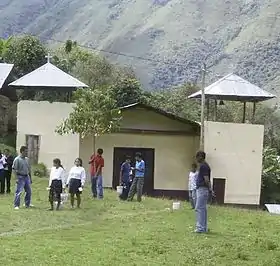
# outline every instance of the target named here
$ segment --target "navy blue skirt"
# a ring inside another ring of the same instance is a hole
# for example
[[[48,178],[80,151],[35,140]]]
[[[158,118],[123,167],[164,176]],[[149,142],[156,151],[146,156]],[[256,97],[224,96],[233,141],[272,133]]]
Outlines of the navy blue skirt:
[[[80,186],[81,188],[81,180],[79,179],[72,179],[74,178],[70,179],[69,186],[69,193],[72,194],[80,194],[83,192],[79,191]]]

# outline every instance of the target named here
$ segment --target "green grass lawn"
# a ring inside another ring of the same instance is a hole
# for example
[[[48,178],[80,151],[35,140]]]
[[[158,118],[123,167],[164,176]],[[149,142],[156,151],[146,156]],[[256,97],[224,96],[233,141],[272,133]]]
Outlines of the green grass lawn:
[[[0,255],[1,265],[87,265],[93,266],[98,265],[123,266],[142,265],[191,265],[209,266],[214,265],[254,265],[280,265],[280,223],[279,216],[271,216],[266,212],[242,210],[237,209],[211,206],[209,210],[209,225],[211,229],[211,233],[203,235],[194,234],[194,211],[190,210],[189,205],[184,203],[181,210],[173,212],[167,209],[172,207],[172,201],[147,198],[142,203],[132,202],[119,202],[115,191],[105,191],[105,199],[101,201],[91,199],[88,189],[83,192],[82,210],[70,210],[68,204],[63,210],[51,212],[45,210],[49,207],[47,201],[48,197],[46,189],[48,179],[37,179],[33,185],[33,203],[36,208],[15,210],[12,205],[13,195],[0,197],[0,232],[1,244]]]

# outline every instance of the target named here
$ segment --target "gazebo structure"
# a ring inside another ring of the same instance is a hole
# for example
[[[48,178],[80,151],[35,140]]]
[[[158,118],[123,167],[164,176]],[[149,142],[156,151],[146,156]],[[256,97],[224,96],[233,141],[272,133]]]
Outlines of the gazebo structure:
[[[51,56],[49,54],[45,57],[47,58],[47,63],[35,70],[13,82],[8,85],[18,89],[35,89],[39,91],[41,90],[53,92],[57,92],[58,91],[64,94],[65,93],[66,98],[66,102],[69,102],[70,100],[71,93],[78,88],[84,88],[88,87],[87,85],[77,79],[66,73],[57,67],[50,63]],[[26,134],[25,142],[28,147],[28,156],[33,163],[37,163],[40,143],[40,137],[32,132],[28,132],[31,134]],[[30,112],[33,112],[32,108]],[[17,116],[20,116],[19,112]],[[24,121],[20,121],[21,124]],[[40,128],[37,129],[40,131]],[[33,111],[36,112],[36,110]]]
[[[205,98],[207,102],[208,108],[209,111],[209,101],[213,99],[215,104],[214,113],[214,122],[216,119],[216,115],[218,99],[220,102],[227,101],[237,101],[242,102],[244,106],[243,113],[243,117],[242,122],[245,123],[246,115],[246,102],[253,102],[253,111],[252,120],[254,121],[255,114],[256,108],[256,103],[268,100],[276,97],[276,96],[254,85],[240,77],[232,73],[222,78],[210,85],[204,89],[205,93]],[[202,91],[198,91],[187,98],[193,98],[197,99],[201,98]]]
[[[18,89],[29,88],[35,88],[39,90],[51,90],[58,89],[63,92],[67,93],[69,100],[69,96],[72,91],[78,88],[84,88],[88,87],[87,85],[77,79],[66,73],[54,65],[50,63],[51,55],[46,55],[47,63],[35,70],[13,82],[8,85],[12,86]]]

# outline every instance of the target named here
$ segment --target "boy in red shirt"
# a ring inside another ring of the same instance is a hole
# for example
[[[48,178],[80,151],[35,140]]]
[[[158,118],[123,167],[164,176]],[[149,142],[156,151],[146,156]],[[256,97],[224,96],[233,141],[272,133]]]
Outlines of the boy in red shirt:
[[[103,186],[102,169],[104,166],[104,160],[102,156],[103,152],[103,149],[99,148],[98,150],[97,148],[97,152],[96,156],[95,154],[92,155],[89,161],[90,166],[91,164],[90,170],[92,186],[92,190],[93,198],[99,197],[98,198],[98,199],[102,199],[103,197]]]

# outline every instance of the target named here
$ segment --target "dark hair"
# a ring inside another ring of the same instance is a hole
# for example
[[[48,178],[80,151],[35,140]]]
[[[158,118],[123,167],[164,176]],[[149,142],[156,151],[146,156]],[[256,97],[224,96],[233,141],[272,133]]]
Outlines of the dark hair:
[[[55,158],[54,160],[53,158],[53,163],[64,169],[64,168],[61,163],[61,160],[59,158]]]
[[[192,168],[197,168],[197,164],[196,163],[192,163]]]
[[[98,154],[101,155],[103,154],[103,149],[102,148],[98,148],[97,151]]]
[[[136,152],[135,157],[143,158],[142,157],[142,156],[140,152]]]
[[[205,159],[206,157],[206,153],[203,151],[198,151],[196,154],[196,158],[200,157],[201,159]]]
[[[7,148],[3,151],[8,152],[9,152],[11,151]]]
[[[80,158],[76,158],[75,161],[79,161],[80,165],[81,167],[82,165],[82,159]]]
[[[27,150],[27,146],[21,146],[20,149],[20,153],[21,153]]]

